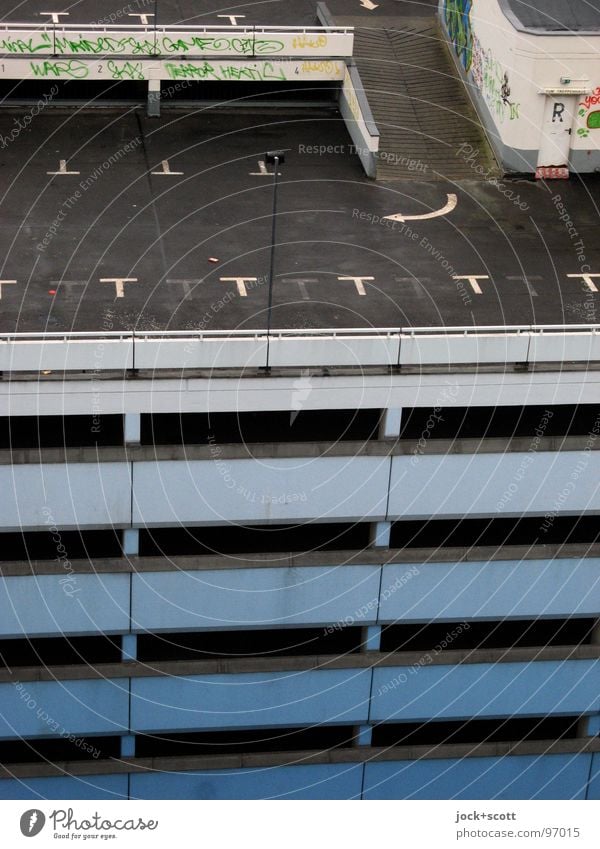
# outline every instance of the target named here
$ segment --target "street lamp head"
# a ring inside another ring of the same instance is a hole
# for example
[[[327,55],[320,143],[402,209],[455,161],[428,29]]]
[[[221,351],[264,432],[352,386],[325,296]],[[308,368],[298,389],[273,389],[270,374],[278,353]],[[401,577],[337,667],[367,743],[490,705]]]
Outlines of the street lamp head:
[[[267,151],[265,155],[265,160],[266,164],[274,164],[277,160],[277,163],[281,165],[285,162],[285,151],[281,150],[276,150],[272,151]]]

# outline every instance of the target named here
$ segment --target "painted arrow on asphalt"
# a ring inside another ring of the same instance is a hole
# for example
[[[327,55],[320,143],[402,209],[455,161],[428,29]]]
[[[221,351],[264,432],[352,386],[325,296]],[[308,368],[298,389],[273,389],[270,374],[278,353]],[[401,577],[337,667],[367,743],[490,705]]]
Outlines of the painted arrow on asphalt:
[[[364,8],[371,11],[379,7],[378,6],[378,5],[370,1],[372,0],[360,0],[360,5]]]
[[[429,213],[418,215],[404,215],[400,213],[388,216],[384,216],[385,219],[402,222],[409,220],[421,220],[430,219],[448,214],[457,206],[457,196],[454,194],[447,194],[447,204],[440,209]]]

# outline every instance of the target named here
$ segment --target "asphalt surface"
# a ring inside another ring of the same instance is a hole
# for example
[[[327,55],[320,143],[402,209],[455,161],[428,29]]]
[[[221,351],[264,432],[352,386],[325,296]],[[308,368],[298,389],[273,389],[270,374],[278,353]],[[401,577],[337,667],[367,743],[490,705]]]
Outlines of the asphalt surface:
[[[4,0],[0,14],[0,22],[36,23],[50,18],[39,13],[47,11],[69,13],[60,17],[60,23],[76,24],[91,23],[122,25],[132,24],[139,26],[142,20],[134,15],[146,14],[151,25],[230,25],[230,21],[218,15],[238,15],[238,25],[312,25],[316,23],[316,3],[305,0],[261,0],[250,2],[235,2],[230,5],[209,0]],[[354,7],[359,3],[345,3]]]
[[[526,324],[599,323],[595,278],[580,275],[599,273],[597,179],[544,182],[482,180],[478,156],[467,150],[457,154],[468,162],[474,178],[456,183],[422,178],[432,170],[425,157],[414,163],[421,180],[374,182],[365,177],[344,124],[333,105],[271,109],[250,100],[243,110],[190,105],[185,109],[164,109],[161,119],[148,119],[140,106],[81,108],[25,106],[0,110],[0,332],[127,329],[260,329],[266,326],[271,239],[273,178],[261,161],[266,150],[286,150],[279,183],[272,326],[276,328],[475,326]],[[58,3],[11,0],[11,10],[3,9],[4,20],[37,20],[41,11],[69,9],[69,23],[99,20],[125,8],[119,1]],[[313,23],[314,4],[283,1],[234,7],[257,23]],[[208,23],[215,5],[187,0],[159,0],[154,11],[160,23]],[[363,16],[373,24],[378,13],[401,15],[431,14],[433,3],[382,1],[381,8]],[[446,207],[450,195],[456,195],[456,208],[438,217],[405,221],[384,220],[386,215],[426,215]],[[358,2],[331,0],[332,11],[361,10]]]

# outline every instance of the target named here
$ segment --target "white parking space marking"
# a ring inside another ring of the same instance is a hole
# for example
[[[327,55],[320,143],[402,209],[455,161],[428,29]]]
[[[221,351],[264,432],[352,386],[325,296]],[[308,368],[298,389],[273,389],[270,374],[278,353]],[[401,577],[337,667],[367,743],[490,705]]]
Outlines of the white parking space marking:
[[[423,284],[431,282],[429,277],[422,277],[418,278],[414,277],[396,277],[395,281],[405,285],[407,284],[411,286],[415,297],[422,299],[427,296],[424,290]]]
[[[60,24],[60,16],[68,16],[71,14],[68,12],[53,12],[43,11],[38,14],[52,17],[51,18],[51,22],[56,24]]]
[[[474,293],[479,295],[483,294],[482,290],[477,281],[480,280],[488,280],[490,276],[486,275],[453,275],[453,280],[467,280],[470,284]]]
[[[116,291],[116,297],[121,298],[125,297],[124,284],[127,283],[133,283],[138,281],[138,278],[100,278],[100,282],[105,283],[114,283]]]
[[[66,289],[68,294],[70,294],[72,289],[75,287],[85,286],[87,281],[83,280],[51,280],[50,285],[53,289],[60,290]]]
[[[146,26],[151,25],[151,22],[147,19],[155,17],[154,13],[128,13],[128,17],[136,17],[140,18],[140,25]]]
[[[371,281],[375,278],[371,276],[338,276],[338,281],[353,281],[355,285],[358,295],[362,296],[366,296],[366,292],[362,281]]]
[[[264,160],[259,160],[257,163],[259,170],[258,172],[248,172],[252,176],[274,176],[274,172],[268,171],[266,164]],[[277,176],[281,176],[281,172],[278,172]]]
[[[216,16],[220,18],[225,18],[229,19],[231,26],[237,26],[237,18],[244,18],[247,16],[238,14],[237,15],[219,14]]]
[[[199,279],[177,279],[169,278],[165,281],[169,284],[176,285],[180,285],[183,289],[186,297],[191,297],[192,293],[192,287],[200,283],[202,281]]]
[[[543,278],[538,275],[528,276],[530,277],[518,276],[507,276],[506,280],[520,282],[524,282],[530,295],[536,297],[539,295],[530,281],[535,280],[542,280]]]
[[[67,161],[62,158],[59,162],[59,171],[49,172],[51,171],[45,172],[49,175],[78,175],[81,173],[78,171],[67,171]]]
[[[247,297],[246,282],[256,282],[258,278],[254,277],[222,277],[219,279],[223,282],[235,282],[237,287],[238,292],[241,297]]]
[[[284,283],[296,283],[300,290],[303,300],[310,300],[310,296],[306,288],[306,283],[318,283],[318,278],[294,277],[287,277],[281,280]]]
[[[161,163],[162,167],[162,171],[156,171],[150,172],[154,175],[179,176],[185,173],[181,171],[171,171],[170,166],[168,160],[162,160]]]
[[[592,278],[596,278],[600,277],[600,274],[596,273],[579,273],[575,274],[567,274],[567,278],[582,278],[585,284],[589,291],[594,292],[598,292],[598,289]]]
[[[13,285],[17,284],[17,280],[0,280],[0,300],[2,296],[2,286],[5,285]]]

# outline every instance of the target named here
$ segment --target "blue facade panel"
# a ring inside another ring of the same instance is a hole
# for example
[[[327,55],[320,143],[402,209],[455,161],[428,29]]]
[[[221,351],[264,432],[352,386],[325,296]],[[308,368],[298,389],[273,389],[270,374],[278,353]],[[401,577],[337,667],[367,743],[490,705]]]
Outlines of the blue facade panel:
[[[510,756],[496,758],[472,758],[410,761],[366,764],[364,798],[376,800],[412,799],[416,800],[483,799],[585,799],[591,754]]]
[[[92,799],[117,801],[123,799],[127,799],[127,789],[128,779],[127,774],[121,775],[111,775],[63,776],[39,778],[8,779],[0,781],[0,800],[35,800],[39,799],[60,800],[81,800]]]
[[[213,800],[240,799],[244,800],[285,799],[343,800],[360,798],[363,764],[333,765],[332,764],[272,767],[261,769],[220,770],[166,774],[135,774],[131,776],[131,796],[138,799]]]
[[[0,584],[0,637],[13,638],[73,635],[94,635],[100,632],[109,633],[127,632],[129,625],[129,576],[125,574],[75,574],[71,570],[58,575],[44,575],[20,577],[7,577]]]
[[[485,619],[584,616],[599,616],[600,612],[599,558],[566,559],[558,558],[554,560],[504,561],[418,564],[413,575],[405,564],[384,566],[379,622],[390,622],[398,620],[406,622],[430,621],[437,619],[453,621]]]
[[[305,726],[317,723],[340,724],[364,723],[367,719],[371,670],[331,670],[254,674],[193,676],[173,678],[145,678],[132,680],[131,722],[133,731],[192,731],[196,730],[293,726]]]
[[[473,664],[454,666],[427,666],[429,656],[424,652],[421,665],[374,669],[372,713],[371,718],[376,721],[415,721],[498,717],[514,715],[531,716],[551,714],[564,715],[597,712],[600,701],[600,689],[598,685],[600,670],[600,660],[557,661],[547,661],[523,663]]]
[[[62,737],[70,735],[103,734],[118,735],[127,730],[128,716],[128,678],[114,681],[100,680],[34,682],[0,684],[0,738],[29,737]]]
[[[368,624],[376,620],[380,569],[376,566],[340,566],[334,567],[267,568],[208,571],[148,573],[133,576],[132,620],[134,630],[172,630],[313,625],[343,622],[347,616],[356,621],[360,611],[360,624]],[[362,605],[368,602],[369,606],[362,613]]]

